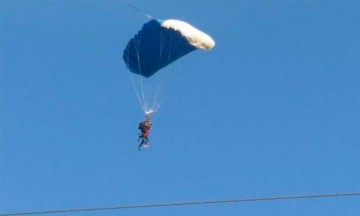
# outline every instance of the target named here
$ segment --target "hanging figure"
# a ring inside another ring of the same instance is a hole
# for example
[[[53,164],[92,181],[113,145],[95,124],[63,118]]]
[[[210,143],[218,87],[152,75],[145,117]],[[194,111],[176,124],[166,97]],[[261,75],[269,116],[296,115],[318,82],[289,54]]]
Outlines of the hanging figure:
[[[139,152],[141,149],[141,147],[149,147],[148,143],[149,139],[148,137],[150,133],[150,130],[152,126],[152,124],[149,118],[145,119],[147,120],[141,122],[139,125],[138,129],[141,131],[141,135],[139,136],[138,141],[142,140],[141,141],[138,147]]]

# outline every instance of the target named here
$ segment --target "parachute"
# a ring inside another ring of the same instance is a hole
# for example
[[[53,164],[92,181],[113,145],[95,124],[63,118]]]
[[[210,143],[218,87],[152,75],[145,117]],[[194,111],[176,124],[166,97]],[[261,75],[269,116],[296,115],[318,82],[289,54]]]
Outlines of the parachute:
[[[170,64],[182,57],[198,49],[209,50],[215,46],[215,42],[210,36],[187,23],[183,21],[171,19],[161,21],[153,19],[143,25],[140,31],[132,38],[131,38],[123,52],[123,59],[127,67],[131,73],[131,77],[134,87],[143,110],[147,116],[157,111],[161,103],[162,95],[164,89],[164,83],[169,72],[163,69]]]

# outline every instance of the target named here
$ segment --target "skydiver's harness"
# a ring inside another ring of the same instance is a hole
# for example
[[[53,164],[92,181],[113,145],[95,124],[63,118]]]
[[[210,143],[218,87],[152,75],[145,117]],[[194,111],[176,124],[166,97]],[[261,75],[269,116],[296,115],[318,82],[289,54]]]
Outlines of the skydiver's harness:
[[[148,138],[146,137],[148,136],[151,125],[151,123],[148,123],[148,125],[146,125],[146,121],[144,121],[140,123],[138,127],[139,131],[140,129],[142,133],[140,136],[140,137],[144,138]]]

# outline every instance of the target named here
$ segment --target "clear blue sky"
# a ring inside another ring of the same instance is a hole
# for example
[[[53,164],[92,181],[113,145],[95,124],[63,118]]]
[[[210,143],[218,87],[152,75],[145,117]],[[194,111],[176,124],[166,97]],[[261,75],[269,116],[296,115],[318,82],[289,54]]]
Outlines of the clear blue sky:
[[[149,150],[137,152],[137,126],[143,116],[122,58],[122,52],[130,38],[148,21],[146,17],[119,1],[18,1],[0,0],[1,102],[0,195],[0,213],[13,212],[188,201],[360,191],[360,1],[132,1],[133,5],[156,18],[163,19],[174,18],[186,21],[210,34],[216,42],[216,47],[210,52],[195,51],[168,67],[173,76],[162,107],[154,118]],[[309,215],[345,216],[360,215],[360,197],[213,205],[79,213],[75,215],[182,215],[287,215],[298,216]]]

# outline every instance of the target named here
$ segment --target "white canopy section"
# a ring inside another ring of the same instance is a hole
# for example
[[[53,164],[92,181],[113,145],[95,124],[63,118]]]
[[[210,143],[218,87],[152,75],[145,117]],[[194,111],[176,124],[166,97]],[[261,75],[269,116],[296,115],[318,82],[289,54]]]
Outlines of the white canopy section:
[[[214,41],[210,36],[187,23],[183,21],[171,19],[167,19],[169,20],[165,20],[162,24],[162,27],[166,28],[170,28],[180,32],[189,42],[192,45],[200,49],[206,50],[210,50],[211,49],[215,46],[215,42]]]

